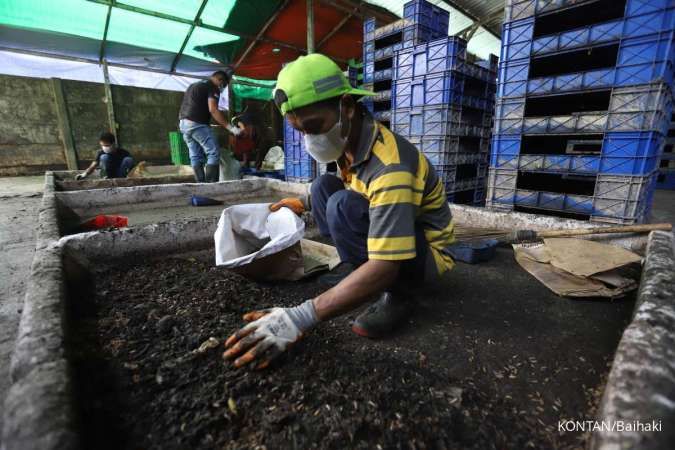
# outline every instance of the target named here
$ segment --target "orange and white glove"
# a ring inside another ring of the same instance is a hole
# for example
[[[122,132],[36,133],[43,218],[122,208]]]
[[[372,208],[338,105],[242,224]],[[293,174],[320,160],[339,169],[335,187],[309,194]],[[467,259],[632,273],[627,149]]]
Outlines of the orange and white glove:
[[[225,343],[226,350],[222,358],[229,360],[234,359],[236,369],[255,361],[258,369],[266,368],[271,361],[280,355],[303,337],[304,333],[319,323],[312,300],[308,300],[298,306],[290,308],[274,308],[251,312],[244,315],[244,320],[251,322],[229,337]]]
[[[304,202],[299,198],[285,198],[275,203],[271,204],[269,208],[271,212],[277,212],[281,207],[286,207],[292,210],[295,214],[300,215],[306,210]]]

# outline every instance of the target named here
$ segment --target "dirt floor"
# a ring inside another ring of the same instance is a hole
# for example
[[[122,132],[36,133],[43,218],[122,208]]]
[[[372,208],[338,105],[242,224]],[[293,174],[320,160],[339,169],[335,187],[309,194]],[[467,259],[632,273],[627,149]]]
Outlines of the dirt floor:
[[[4,401],[5,394],[9,386],[9,363],[15,340],[26,287],[26,282],[35,247],[34,234],[37,218],[37,212],[41,202],[44,177],[14,177],[10,178],[0,178],[0,406]],[[0,430],[2,428],[3,417],[0,413]]]
[[[437,290],[420,297],[416,313],[396,335],[376,342],[355,336],[348,327],[354,313],[319,326],[276,365],[259,373],[236,369],[222,360],[222,341],[242,324],[241,314],[254,308],[293,305],[322,292],[316,280],[263,286],[213,266],[213,254],[208,252],[144,263],[130,268],[120,263],[88,280],[70,284],[72,322],[70,341],[86,448],[145,449],[211,448],[228,449],[259,448],[390,448],[555,449],[583,448],[587,435],[558,432],[558,419],[592,419],[613,352],[632,312],[634,299],[575,301],[558,298],[516,265],[510,249],[500,249],[494,261],[474,266],[460,264]],[[202,353],[196,350],[212,337],[219,345]]]

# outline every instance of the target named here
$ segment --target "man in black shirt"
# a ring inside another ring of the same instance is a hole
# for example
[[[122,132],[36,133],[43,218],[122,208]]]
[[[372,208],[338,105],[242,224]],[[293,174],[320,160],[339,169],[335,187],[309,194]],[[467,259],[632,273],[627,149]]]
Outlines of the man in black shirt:
[[[83,179],[90,175],[97,167],[100,167],[102,177],[106,179],[115,178],[125,178],[135,163],[129,152],[115,145],[115,136],[109,132],[105,132],[100,135],[99,142],[101,147],[96,154],[95,159],[84,172],[76,176],[77,181]]]
[[[231,126],[217,106],[220,93],[227,87],[231,77],[231,72],[217,71],[207,80],[197,82],[190,85],[184,95],[179,114],[180,130],[188,147],[190,159],[197,182],[217,182],[219,177],[220,150],[209,125],[211,117],[219,124],[232,132],[238,131]]]

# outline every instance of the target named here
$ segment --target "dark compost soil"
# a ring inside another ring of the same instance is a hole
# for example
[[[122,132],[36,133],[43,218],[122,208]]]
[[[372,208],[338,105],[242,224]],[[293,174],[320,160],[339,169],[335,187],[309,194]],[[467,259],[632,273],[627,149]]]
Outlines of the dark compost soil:
[[[257,372],[237,370],[221,359],[223,340],[242,325],[241,315],[249,310],[272,306],[294,305],[321,292],[321,288],[314,280],[265,286],[214,266],[212,251],[145,262],[136,266],[119,265],[91,276],[89,286],[70,283],[71,312],[70,343],[85,447],[98,449],[277,448],[435,448],[506,449],[582,448],[588,435],[558,432],[558,419],[591,419],[612,355],[622,331],[629,319],[633,301],[573,301],[557,298],[515,265],[511,251],[501,249],[496,260],[477,266],[459,265],[439,290],[424,294],[416,312],[404,329],[388,340],[370,341],[351,334],[348,316],[321,325],[271,368]],[[200,353],[197,349],[210,338],[216,338],[220,345]]]

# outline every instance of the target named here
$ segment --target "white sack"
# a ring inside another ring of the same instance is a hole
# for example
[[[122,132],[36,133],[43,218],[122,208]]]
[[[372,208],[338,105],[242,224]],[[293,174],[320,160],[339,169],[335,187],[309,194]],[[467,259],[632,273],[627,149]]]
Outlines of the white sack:
[[[305,224],[297,215],[287,208],[282,208],[276,212],[270,213],[269,208],[269,202],[264,204],[254,204],[236,205],[225,209],[222,213],[214,236],[215,242],[216,265],[231,268],[241,267],[261,258],[278,253],[300,242],[304,234]]]

